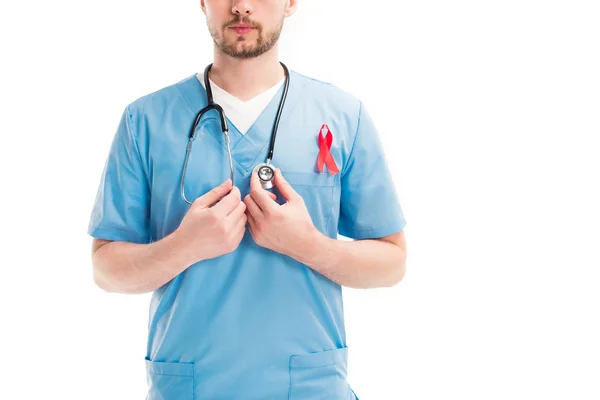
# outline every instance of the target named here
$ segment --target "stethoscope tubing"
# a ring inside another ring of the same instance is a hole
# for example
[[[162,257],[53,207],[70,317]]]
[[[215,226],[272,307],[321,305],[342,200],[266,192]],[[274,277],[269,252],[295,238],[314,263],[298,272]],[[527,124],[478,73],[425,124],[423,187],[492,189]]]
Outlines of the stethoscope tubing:
[[[221,125],[221,129],[225,139],[228,154],[230,170],[230,177],[233,187],[235,184],[233,162],[230,145],[230,138],[228,132],[228,126],[224,111],[221,106],[215,103],[213,99],[209,78],[209,72],[212,66],[212,63],[205,68],[204,75],[204,79],[207,95],[207,106],[200,110],[197,114],[191,129],[189,137],[182,174],[181,185],[181,197],[187,204],[192,205],[192,202],[187,199],[185,195],[185,178],[189,157],[195,137],[195,133],[198,125],[203,115],[209,111],[216,110],[219,115]],[[281,116],[289,88],[289,69],[280,61],[285,73],[285,83],[283,93],[279,105],[273,127],[270,140],[269,151],[267,156],[266,165],[269,165],[273,157],[275,141]]]

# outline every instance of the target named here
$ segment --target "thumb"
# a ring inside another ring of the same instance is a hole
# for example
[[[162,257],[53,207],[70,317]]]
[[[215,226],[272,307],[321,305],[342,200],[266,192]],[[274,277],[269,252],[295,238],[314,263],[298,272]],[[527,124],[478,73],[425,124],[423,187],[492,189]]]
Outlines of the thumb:
[[[219,200],[229,192],[232,188],[232,183],[231,179],[227,179],[224,183],[212,189],[208,192],[201,196],[196,199],[193,203],[196,207],[204,208],[208,208]]]
[[[280,169],[276,167],[275,171],[274,182],[280,192],[287,201],[292,201],[298,198],[299,196],[292,187],[285,179],[282,174]]]

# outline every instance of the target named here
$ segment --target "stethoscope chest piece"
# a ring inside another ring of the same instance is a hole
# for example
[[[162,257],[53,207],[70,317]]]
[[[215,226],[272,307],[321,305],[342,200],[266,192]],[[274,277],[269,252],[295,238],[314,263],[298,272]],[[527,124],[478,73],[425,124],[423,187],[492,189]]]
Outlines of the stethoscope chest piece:
[[[252,173],[257,174],[262,188],[266,190],[273,188],[274,184],[273,183],[274,174],[275,174],[274,168],[271,164],[262,163],[255,166]]]

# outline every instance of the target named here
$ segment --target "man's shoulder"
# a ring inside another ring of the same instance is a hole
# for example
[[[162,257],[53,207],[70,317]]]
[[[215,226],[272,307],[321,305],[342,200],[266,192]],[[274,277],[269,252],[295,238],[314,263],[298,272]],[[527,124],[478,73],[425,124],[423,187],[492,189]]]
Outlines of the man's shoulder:
[[[128,104],[128,108],[132,111],[138,112],[142,110],[157,109],[164,109],[173,104],[174,101],[183,100],[183,97],[181,91],[181,86],[189,83],[193,79],[197,79],[196,74],[192,74],[167,85],[146,93],[136,98]]]
[[[292,71],[297,77],[305,82],[304,89],[305,93],[310,95],[315,101],[324,101],[331,105],[335,105],[347,111],[354,110],[359,111],[361,102],[359,98],[350,92],[329,81],[310,76],[305,75],[296,71]]]

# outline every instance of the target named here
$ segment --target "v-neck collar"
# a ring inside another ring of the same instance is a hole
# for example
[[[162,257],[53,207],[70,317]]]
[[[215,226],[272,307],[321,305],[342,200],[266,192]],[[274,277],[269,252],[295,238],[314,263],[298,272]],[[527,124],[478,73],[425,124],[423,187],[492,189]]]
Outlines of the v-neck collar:
[[[226,97],[227,101],[234,104],[238,107],[248,107],[250,104],[260,100],[264,97],[271,97],[276,93],[275,89],[280,87],[285,84],[285,76],[284,78],[271,87],[251,98],[245,101],[242,100],[233,95],[219,86],[211,80],[209,81],[213,90],[213,97],[215,92],[219,92],[219,95]],[[205,89],[203,81],[200,81],[200,77],[197,73],[195,77],[199,80],[201,85]]]
[[[235,163],[241,168],[244,175],[248,177],[256,163],[265,162],[274,122],[285,85],[284,83],[277,91],[269,103],[250,127],[246,133],[242,134],[226,116],[229,130],[231,152]],[[199,111],[207,105],[207,95],[204,87],[197,78],[197,73],[177,83],[177,86],[185,99],[193,115],[190,119],[193,121]],[[286,119],[293,109],[300,96],[306,81],[300,74],[290,70],[289,87],[286,100],[281,114],[277,138],[286,134]],[[220,143],[226,157],[227,155],[227,148],[223,137],[217,112],[213,110],[205,114],[198,125],[197,130],[204,129]],[[274,152],[277,152],[277,139]]]

